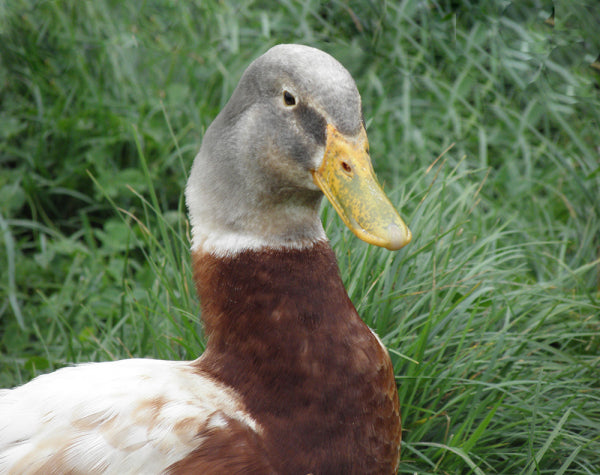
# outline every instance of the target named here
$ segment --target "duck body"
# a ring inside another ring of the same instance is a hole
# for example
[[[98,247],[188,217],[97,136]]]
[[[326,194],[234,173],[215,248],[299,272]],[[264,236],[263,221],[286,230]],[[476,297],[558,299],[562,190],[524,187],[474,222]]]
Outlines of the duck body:
[[[81,365],[41,376],[17,389],[0,391],[0,474],[48,473],[291,474],[394,474],[398,465],[401,430],[397,391],[390,357],[376,335],[361,321],[344,288],[334,256],[317,214],[324,193],[348,226],[363,240],[395,250],[410,242],[410,233],[374,180],[362,118],[360,97],[350,74],[328,54],[300,45],[279,45],[254,61],[243,75],[228,104],[208,129],[188,180],[186,196],[192,227],[192,253],[195,281],[202,307],[202,318],[208,339],[205,353],[193,362],[175,362],[139,359]]]
[[[203,303],[203,317],[210,343],[204,354],[192,363],[139,359],[78,365],[38,377],[30,383],[0,395],[0,473],[149,473],[196,474],[234,473],[281,474],[394,473],[401,431],[393,369],[386,351],[372,331],[361,320],[346,294],[331,247],[324,241],[306,249],[247,251],[235,257],[220,257],[200,252],[193,253],[195,280]]]

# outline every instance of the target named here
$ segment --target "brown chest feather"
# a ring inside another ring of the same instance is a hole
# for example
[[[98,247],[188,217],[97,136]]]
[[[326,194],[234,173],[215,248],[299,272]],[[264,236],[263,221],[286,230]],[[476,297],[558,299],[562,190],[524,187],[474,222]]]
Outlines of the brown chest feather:
[[[319,243],[310,249],[290,250],[247,251],[231,258],[220,258],[198,252],[194,255],[195,278],[203,309],[202,316],[208,338],[208,351],[195,363],[198,369],[235,389],[241,396],[248,410],[263,429],[262,451],[276,472],[288,474],[369,473],[394,473],[398,458],[400,427],[396,386],[389,356],[366,325],[361,321],[347,295],[339,274],[334,254],[327,243]]]

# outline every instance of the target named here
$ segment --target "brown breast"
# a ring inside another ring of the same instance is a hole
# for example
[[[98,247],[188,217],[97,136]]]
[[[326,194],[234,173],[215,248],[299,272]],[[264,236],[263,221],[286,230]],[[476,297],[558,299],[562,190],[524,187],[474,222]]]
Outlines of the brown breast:
[[[361,320],[347,295],[339,274],[335,256],[328,243],[322,242],[309,249],[248,251],[227,259],[200,252],[194,254],[194,274],[203,309],[202,314],[208,339],[207,351],[196,363],[197,369],[232,387],[240,394],[250,413],[263,428],[263,439],[259,445],[270,465],[279,474],[395,473],[398,461],[401,432],[397,393],[390,357],[375,336]]]

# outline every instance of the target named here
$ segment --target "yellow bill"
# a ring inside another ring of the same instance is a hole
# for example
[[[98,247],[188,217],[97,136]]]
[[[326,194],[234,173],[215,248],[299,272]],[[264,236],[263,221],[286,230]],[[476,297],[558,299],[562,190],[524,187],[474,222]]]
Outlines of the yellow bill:
[[[368,142],[364,128],[358,138],[350,140],[337,131],[333,125],[328,123],[326,149],[321,166],[312,172],[314,180],[329,200],[347,226],[363,241],[392,250],[398,250],[410,242],[412,237],[411,233],[383,191],[376,179],[367,148]]]

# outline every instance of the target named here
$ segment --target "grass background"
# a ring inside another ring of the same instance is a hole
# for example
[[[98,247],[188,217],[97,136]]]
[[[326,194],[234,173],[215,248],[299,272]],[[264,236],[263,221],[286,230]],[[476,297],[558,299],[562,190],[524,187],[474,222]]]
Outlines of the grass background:
[[[8,388],[69,363],[132,357],[194,358],[204,350],[198,304],[192,284],[188,251],[190,237],[181,190],[206,127],[224,105],[247,64],[275,43],[296,42],[318,47],[337,57],[353,74],[361,91],[375,168],[393,202],[397,203],[416,238],[406,249],[394,254],[359,242],[326,205],[322,212],[348,291],[364,320],[380,333],[394,360],[403,415],[404,436],[400,473],[600,473],[600,69],[600,7],[597,1],[327,1],[200,1],[90,2],[16,0],[0,2],[0,385]]]

